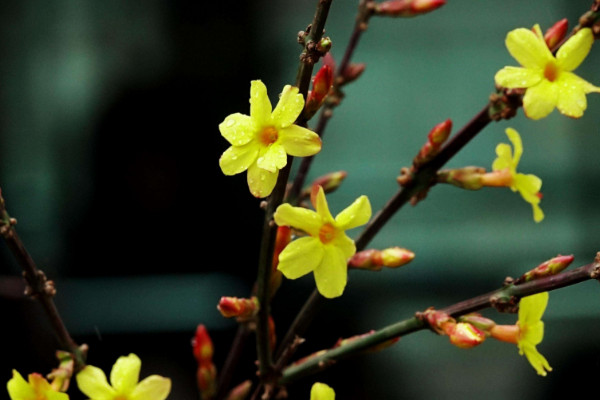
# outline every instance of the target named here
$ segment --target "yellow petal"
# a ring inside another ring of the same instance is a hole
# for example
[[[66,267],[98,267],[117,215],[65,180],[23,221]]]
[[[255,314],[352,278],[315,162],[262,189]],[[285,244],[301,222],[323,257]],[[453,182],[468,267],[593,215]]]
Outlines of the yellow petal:
[[[353,203],[338,214],[335,219],[336,225],[339,229],[346,230],[366,224],[369,220],[371,216],[371,206],[368,197],[363,195],[356,199]]]
[[[521,349],[521,354],[524,354],[529,362],[539,375],[544,376],[548,375],[546,371],[552,371],[552,369],[547,361],[544,356],[540,354],[534,346],[528,345],[524,345]]]
[[[259,155],[257,159],[257,163],[258,167],[266,170],[273,173],[282,168],[287,164],[287,155],[284,149],[281,145],[277,143],[273,143],[268,147],[264,153]]]
[[[557,52],[556,59],[560,68],[566,71],[572,71],[578,67],[588,55],[594,40],[593,35],[590,28],[585,28],[580,30],[561,46]]]
[[[538,204],[532,204],[533,211],[534,217],[534,221],[537,222],[541,222],[544,218],[544,214]]]
[[[254,141],[242,146],[231,146],[223,153],[219,161],[222,172],[226,175],[234,175],[242,172],[248,169],[257,159],[259,151],[259,147]]]
[[[113,400],[117,393],[108,383],[104,372],[100,369],[96,367],[88,365],[82,371],[77,374],[76,379],[79,390],[82,392],[92,400]]]
[[[325,196],[322,186],[321,188],[320,186],[316,198],[316,204],[314,204],[317,213],[321,218],[323,223],[328,223],[333,225],[334,221],[333,217],[330,212]]]
[[[586,91],[584,89],[586,82],[574,74],[569,72],[562,72],[556,83],[559,87],[559,94],[557,103],[557,107],[561,113],[573,118],[578,118],[582,116],[584,111],[587,107]]]
[[[129,400],[165,400],[169,394],[171,389],[171,380],[162,376],[152,375],[141,381],[135,388],[129,397]]]
[[[311,236],[312,237],[304,237],[290,242],[279,255],[279,261],[277,269],[283,273],[289,279],[296,279],[313,271],[322,262],[324,251],[324,247],[320,240]]]
[[[299,157],[311,156],[317,153],[321,150],[322,144],[321,140],[317,134],[305,128],[295,125],[291,125],[280,130],[279,135],[281,145],[284,147],[287,154]]]
[[[282,92],[278,103],[272,114],[272,120],[274,125],[278,128],[285,128],[293,124],[304,108],[304,99],[302,95],[298,93],[300,91],[297,87],[286,85]]]
[[[22,400],[35,399],[36,395],[32,387],[28,383],[20,374],[17,370],[13,370],[13,377],[8,381],[7,385],[7,389],[11,400]]]
[[[310,400],[335,400],[335,393],[333,389],[327,385],[322,383],[317,382],[313,385],[311,389]]]
[[[541,320],[541,318],[546,308],[548,302],[549,296],[548,292],[544,292],[525,297],[520,300],[518,317],[519,324],[520,326],[527,325],[531,325]]]
[[[219,126],[220,134],[231,144],[237,146],[241,146],[251,141],[255,135],[255,131],[250,117],[239,113],[235,113],[228,116]]]
[[[290,226],[304,231],[314,237],[318,237],[319,231],[322,225],[321,217],[314,211],[301,207],[294,207],[287,203],[284,203],[277,208],[274,214],[274,220],[278,226]]]
[[[272,107],[267,94],[266,86],[259,80],[255,80],[251,82],[250,112],[250,114],[253,125],[255,129],[259,129],[264,126],[271,125],[271,117]]]
[[[524,67],[542,69],[545,67],[546,63],[554,58],[548,48],[544,41],[540,40],[535,33],[528,29],[522,28],[518,28],[508,33],[505,43],[510,54]]]
[[[128,394],[134,389],[138,382],[141,365],[141,361],[137,355],[132,353],[127,356],[120,356],[113,366],[110,375],[110,381],[113,388],[121,394]]]
[[[269,196],[273,190],[277,181],[278,171],[273,173],[258,167],[256,163],[249,166],[247,176],[247,180],[251,193],[258,198],[263,198]]]
[[[342,295],[347,282],[347,261],[341,249],[332,245],[327,245],[325,249],[321,263],[314,269],[314,274],[317,287],[320,294],[327,298],[334,298]]]
[[[516,169],[520,160],[523,150],[521,138],[517,131],[512,128],[507,128],[505,131],[507,135],[513,146],[514,151],[513,160],[513,167]]]
[[[492,169],[495,171],[504,170],[502,169],[508,168],[514,170],[515,167],[513,163],[512,156],[512,150],[509,144],[503,143],[499,143],[496,147],[496,153],[498,157],[495,159],[492,165]]]
[[[542,80],[539,84],[526,90],[523,100],[523,106],[526,116],[535,120],[543,118],[550,114],[553,110],[557,103],[558,97],[558,85],[557,85],[546,80]]]
[[[532,29],[533,31],[540,40],[544,40],[544,36],[541,30],[541,28],[539,24],[535,24]]]
[[[514,186],[522,193],[525,200],[533,204],[539,203],[540,199],[537,195],[541,189],[542,183],[541,179],[535,175],[531,174],[525,174],[517,173],[514,178]]]
[[[356,249],[355,242],[345,234],[340,232],[331,243],[333,245],[339,248],[345,256],[347,261],[351,257],[356,253]]]
[[[528,88],[537,84],[543,79],[543,70],[539,69],[532,69],[517,67],[507,66],[497,72],[495,76],[495,83],[506,88]]]

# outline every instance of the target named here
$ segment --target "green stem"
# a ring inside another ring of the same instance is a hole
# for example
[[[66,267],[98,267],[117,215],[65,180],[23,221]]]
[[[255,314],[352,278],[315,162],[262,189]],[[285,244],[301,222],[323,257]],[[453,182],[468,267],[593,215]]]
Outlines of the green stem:
[[[440,310],[440,311],[455,317],[487,308],[515,304],[520,298],[542,292],[554,290],[573,285],[592,279],[600,279],[600,252],[593,263],[568,271],[556,275],[543,278],[518,285],[510,285],[489,293],[472,298],[455,304]],[[402,336],[427,328],[427,324],[417,317],[413,317],[388,326],[365,337],[354,340],[344,345],[328,350],[324,353],[311,358],[300,364],[290,366],[284,369],[279,384],[284,385],[306,376],[322,370],[342,359],[373,347],[395,338]]]

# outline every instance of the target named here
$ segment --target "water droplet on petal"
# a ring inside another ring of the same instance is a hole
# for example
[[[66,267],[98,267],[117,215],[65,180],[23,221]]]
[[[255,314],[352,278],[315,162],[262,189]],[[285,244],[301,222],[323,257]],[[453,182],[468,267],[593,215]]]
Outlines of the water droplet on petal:
[[[233,119],[229,119],[226,121],[226,125],[227,127],[231,127],[235,125],[236,123],[237,122]]]

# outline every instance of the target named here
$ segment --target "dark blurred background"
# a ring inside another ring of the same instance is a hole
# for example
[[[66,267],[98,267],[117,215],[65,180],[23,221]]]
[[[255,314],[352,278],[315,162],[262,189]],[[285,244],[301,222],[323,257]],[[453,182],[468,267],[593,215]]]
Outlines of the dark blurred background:
[[[19,219],[18,231],[40,268],[58,284],[57,304],[77,342],[90,345],[88,362],[108,371],[118,356],[136,352],[143,360],[142,377],[155,373],[173,378],[172,399],[195,399],[195,364],[189,344],[197,323],[205,323],[213,335],[217,367],[221,367],[236,326],[219,315],[215,307],[221,295],[248,296],[255,276],[263,212],[246,187],[245,174],[227,178],[219,171],[218,158],[228,146],[216,126],[231,112],[248,113],[249,81],[262,78],[274,104],[283,85],[294,82],[299,51],[295,35],[313,19],[316,0],[215,2],[139,0],[22,0],[5,0],[0,3],[0,185],[11,215]],[[573,121],[556,113],[537,123],[519,114],[515,119],[492,124],[448,166],[480,165],[490,168],[497,142],[508,142],[503,130],[510,125],[521,132],[525,149],[519,171],[536,174],[543,179],[545,221],[534,224],[530,206],[508,188],[469,192],[437,186],[418,207],[403,209],[371,244],[376,247],[399,245],[415,250],[417,257],[407,268],[371,273],[352,272],[344,297],[326,303],[298,355],[332,346],[340,336],[346,337],[382,327],[433,305],[439,307],[498,288],[506,275],[516,276],[558,253],[576,255],[575,265],[588,264],[598,250],[599,200],[600,96],[591,94],[585,118]],[[361,194],[368,195],[375,211],[397,190],[395,179],[401,166],[409,165],[432,125],[451,117],[457,130],[484,106],[493,88],[493,74],[504,65],[517,65],[503,46],[506,32],[538,23],[545,29],[566,16],[573,27],[591,0],[551,0],[541,3],[510,0],[502,2],[453,1],[429,16],[407,20],[373,19],[355,54],[355,61],[368,63],[364,76],[346,90],[347,97],[332,119],[310,178],[335,170],[347,170],[350,176],[339,191],[328,198],[334,215]],[[590,282],[552,293],[545,321],[547,333],[540,350],[555,369],[547,378],[539,378],[514,346],[490,341],[471,351],[460,350],[427,332],[413,335],[381,354],[356,357],[320,375],[289,387],[291,399],[309,399],[309,388],[316,379],[334,387],[339,399],[391,398],[424,399],[487,398],[560,398],[571,388],[565,383],[596,376],[600,368],[600,346],[594,338],[600,327],[598,284]],[[51,370],[56,342],[38,305],[22,296],[21,272],[3,244],[0,248],[0,301],[4,350],[0,363],[0,380],[9,381],[12,367],[24,374]],[[314,286],[312,276],[284,283],[275,300],[274,311],[280,338]],[[335,0],[326,29],[333,42],[332,56],[340,60],[354,22],[356,0]],[[600,86],[600,52],[596,46],[577,73]],[[235,381],[254,376],[254,346],[251,342]],[[512,324],[516,317],[489,312],[485,315]],[[73,388],[71,398],[83,398]]]

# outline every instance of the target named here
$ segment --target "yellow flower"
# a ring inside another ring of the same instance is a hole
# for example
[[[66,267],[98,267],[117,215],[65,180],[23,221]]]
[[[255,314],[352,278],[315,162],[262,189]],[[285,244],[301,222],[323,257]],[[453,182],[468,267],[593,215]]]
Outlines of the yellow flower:
[[[305,231],[309,236],[298,239],[288,244],[279,256],[278,269],[289,279],[295,279],[314,271],[317,288],[322,295],[328,298],[338,297],[343,293],[347,280],[347,261],[356,251],[354,241],[345,234],[346,230],[365,224],[371,216],[371,207],[368,198],[364,195],[358,198],[349,206],[333,218],[328,208],[323,189],[319,187],[315,202],[316,212],[302,207],[294,207],[287,203],[279,206],[274,215],[275,222],[280,226],[290,226]]]
[[[532,119],[538,119],[546,117],[556,106],[562,114],[575,118],[581,117],[587,106],[586,93],[600,92],[599,88],[572,73],[581,63],[590,51],[594,39],[590,28],[585,28],[580,30],[561,46],[555,58],[548,48],[543,38],[540,27],[536,24],[533,31],[525,28],[518,28],[508,33],[505,43],[511,55],[520,63],[522,67],[515,67],[507,66],[496,73],[495,78],[496,84],[508,88],[526,88],[523,103],[525,114]]]
[[[335,400],[335,393],[333,389],[326,384],[318,382],[312,385],[311,391],[310,400]]]
[[[110,376],[110,380],[111,384],[108,383],[106,376],[102,370],[96,367],[88,365],[82,371],[77,374],[76,378],[79,389],[92,400],[163,400],[167,398],[171,388],[171,383],[170,379],[155,375],[150,376],[138,383],[141,362],[137,355],[132,354],[120,357],[113,366]]]
[[[28,375],[28,382],[15,370],[13,370],[13,376],[7,384],[7,389],[11,400],[68,400],[69,396],[65,393],[55,391],[41,374],[34,373]]]
[[[510,145],[505,143],[498,144],[496,148],[497,157],[491,166],[494,171],[500,171],[510,173],[510,187],[512,191],[518,191],[524,199],[532,205],[534,218],[535,222],[540,222],[545,217],[539,205],[540,201],[540,196],[539,192],[543,183],[540,178],[531,174],[526,175],[521,173],[517,173],[516,169],[523,151],[522,142],[520,137],[517,131],[511,128],[507,128],[506,133],[514,148],[514,156],[512,153]]]
[[[549,296],[547,291],[538,294],[522,298],[520,303],[518,323],[519,329],[519,336],[517,344],[521,355],[525,355],[527,359],[539,375],[546,376],[548,371],[552,370],[547,360],[537,351],[536,346],[542,341],[544,333],[544,324],[541,319],[547,305]]]
[[[219,126],[221,134],[232,146],[224,152],[219,161],[222,172],[226,175],[234,175],[248,170],[247,179],[250,190],[253,195],[260,198],[268,196],[272,191],[277,181],[278,173],[287,163],[287,155],[303,157],[315,155],[321,148],[321,140],[317,134],[305,128],[293,124],[304,108],[304,100],[297,88],[286,84],[277,105],[273,111],[265,85],[259,80],[251,81],[250,116],[237,113],[229,115]]]

